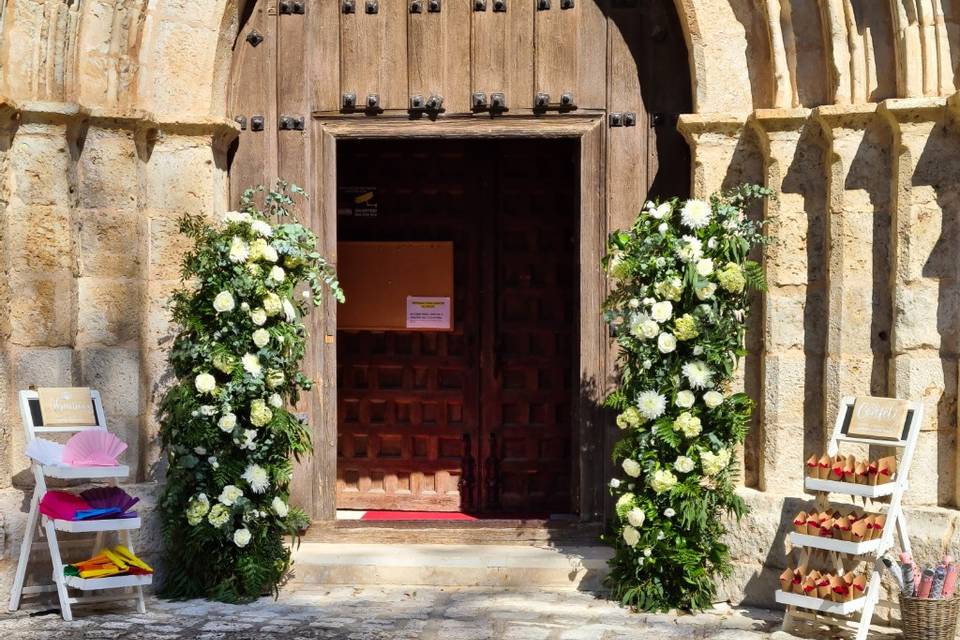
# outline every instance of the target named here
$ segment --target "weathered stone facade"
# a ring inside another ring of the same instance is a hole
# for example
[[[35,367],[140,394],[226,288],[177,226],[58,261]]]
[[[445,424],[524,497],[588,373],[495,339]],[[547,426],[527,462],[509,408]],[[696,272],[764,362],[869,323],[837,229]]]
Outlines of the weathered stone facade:
[[[781,526],[801,496],[801,455],[821,450],[842,394],[867,394],[922,398],[928,410],[908,497],[921,550],[947,545],[960,521],[956,442],[958,369],[960,358],[960,155],[960,99],[953,80],[960,51],[960,9],[944,0],[675,0],[689,49],[695,112],[681,116],[679,125],[693,153],[692,190],[698,197],[745,180],[765,183],[781,194],[765,208],[774,240],[764,252],[771,287],[758,306],[742,381],[759,402],[758,420],[744,451],[744,492],[756,512],[734,538],[738,580],[730,582],[730,596],[763,603],[772,572],[760,570],[783,563]],[[0,209],[0,423],[0,590],[6,586],[21,534],[29,476],[15,394],[25,386],[81,384],[103,389],[111,427],[130,443],[136,482],[154,482],[157,445],[152,403],[164,381],[165,296],[176,282],[181,245],[173,221],[185,210],[218,216],[227,206],[226,149],[237,128],[224,118],[231,50],[237,26],[239,0],[126,0],[120,1],[5,0],[0,7]]]

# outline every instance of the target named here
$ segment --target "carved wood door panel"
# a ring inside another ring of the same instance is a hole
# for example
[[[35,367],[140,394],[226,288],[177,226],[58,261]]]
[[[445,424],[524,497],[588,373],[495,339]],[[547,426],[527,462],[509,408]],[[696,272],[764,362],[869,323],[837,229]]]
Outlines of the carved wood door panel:
[[[454,332],[338,331],[338,442],[337,503],[340,508],[486,512],[537,515],[571,511],[571,423],[573,412],[576,272],[577,150],[576,143],[558,140],[474,141],[354,141],[341,144],[337,178],[340,187],[368,187],[376,193],[377,215],[369,217],[338,216],[339,240],[453,240],[455,259]]]

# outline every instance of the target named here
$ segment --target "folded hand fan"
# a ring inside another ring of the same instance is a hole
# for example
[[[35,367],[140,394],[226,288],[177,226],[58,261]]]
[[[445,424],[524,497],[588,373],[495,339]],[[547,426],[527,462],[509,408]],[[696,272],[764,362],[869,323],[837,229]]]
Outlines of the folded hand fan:
[[[79,466],[117,466],[117,456],[126,449],[127,445],[111,433],[103,430],[87,430],[78,432],[67,441],[63,454],[63,462],[68,465]]]
[[[90,510],[90,506],[84,499],[77,495],[68,492],[60,491],[47,491],[44,495],[39,504],[40,513],[46,516],[54,519],[69,520],[74,520],[77,512]]]
[[[98,487],[85,490],[79,494],[93,508],[107,509],[114,508],[118,509],[117,513],[126,514],[139,500],[139,498],[133,497],[126,493],[123,489],[113,486],[106,487]]]
[[[34,438],[28,444],[25,451],[27,455],[42,465],[60,465],[63,461],[63,454],[65,446],[62,444],[41,438]]]
[[[75,520],[83,520],[102,519],[117,516],[121,513],[119,508],[113,507],[109,508],[95,508],[84,510],[79,510],[75,512]]]

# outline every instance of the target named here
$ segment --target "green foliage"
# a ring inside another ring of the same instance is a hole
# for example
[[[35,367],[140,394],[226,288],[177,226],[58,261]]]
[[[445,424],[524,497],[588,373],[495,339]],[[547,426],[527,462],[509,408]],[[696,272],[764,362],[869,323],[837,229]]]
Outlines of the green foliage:
[[[288,507],[292,462],[312,449],[307,428],[288,409],[312,383],[299,369],[308,336],[301,317],[312,307],[321,305],[327,296],[344,301],[335,272],[319,252],[315,235],[299,223],[287,221],[294,203],[292,195],[306,196],[300,188],[279,180],[275,190],[247,189],[241,199],[241,211],[227,213],[218,225],[199,215],[184,214],[178,229],[194,243],[182,262],[182,287],[171,295],[169,308],[178,332],[168,355],[176,380],[159,402],[160,437],[167,461],[166,481],[159,505],[168,571],[160,594],[173,598],[206,597],[227,602],[247,601],[276,590],[290,566],[290,549],[284,538],[294,539],[310,523],[302,510]]]
[[[751,292],[766,290],[762,266],[748,258],[752,249],[766,241],[758,224],[745,218],[742,211],[750,202],[773,194],[762,186],[746,185],[711,197],[710,201],[648,203],[629,230],[613,232],[603,263],[616,284],[603,309],[618,344],[620,372],[617,388],[606,398],[607,406],[618,411],[617,423],[624,437],[613,447],[613,460],[624,474],[611,480],[610,490],[617,499],[617,517],[605,539],[616,549],[607,583],[623,604],[645,610],[702,609],[711,605],[716,592],[714,579],[730,572],[729,551],[722,541],[724,516],[742,517],[747,507],[735,491],[736,466],[732,453],[746,436],[753,401],[743,393],[730,393],[730,381],[744,350],[745,325]]]

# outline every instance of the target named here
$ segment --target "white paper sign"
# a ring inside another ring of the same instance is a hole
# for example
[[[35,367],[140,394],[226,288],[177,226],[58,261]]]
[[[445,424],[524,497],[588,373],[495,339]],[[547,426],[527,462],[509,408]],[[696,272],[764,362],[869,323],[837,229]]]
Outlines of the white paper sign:
[[[451,303],[450,297],[406,296],[406,328],[427,329],[440,329],[449,330],[451,326]]]

